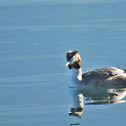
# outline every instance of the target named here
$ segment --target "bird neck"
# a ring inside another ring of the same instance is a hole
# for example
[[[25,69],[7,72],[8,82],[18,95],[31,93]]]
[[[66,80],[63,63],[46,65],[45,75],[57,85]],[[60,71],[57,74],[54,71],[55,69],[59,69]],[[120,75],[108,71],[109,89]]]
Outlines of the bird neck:
[[[71,71],[70,79],[70,83],[69,86],[72,87],[76,87],[77,86],[78,88],[78,84],[82,81],[82,71],[81,67],[78,69],[73,68],[69,71]]]

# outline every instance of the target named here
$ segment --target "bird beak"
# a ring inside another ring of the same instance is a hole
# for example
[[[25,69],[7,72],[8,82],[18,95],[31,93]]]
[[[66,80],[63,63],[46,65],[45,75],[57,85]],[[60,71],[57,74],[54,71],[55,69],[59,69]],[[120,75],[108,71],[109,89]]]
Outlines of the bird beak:
[[[66,67],[67,66],[71,63],[76,59],[76,56],[73,56],[70,61],[66,63]]]
[[[66,63],[66,68],[70,63],[70,61]]]

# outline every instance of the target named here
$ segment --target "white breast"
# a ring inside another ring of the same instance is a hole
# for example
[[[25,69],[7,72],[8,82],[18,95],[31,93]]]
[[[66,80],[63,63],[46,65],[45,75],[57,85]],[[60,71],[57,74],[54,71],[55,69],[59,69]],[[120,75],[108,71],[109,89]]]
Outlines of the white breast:
[[[79,87],[83,85],[81,85],[82,77],[82,72],[81,68],[79,69],[73,69],[75,68],[71,69],[71,73],[70,78],[69,87]]]

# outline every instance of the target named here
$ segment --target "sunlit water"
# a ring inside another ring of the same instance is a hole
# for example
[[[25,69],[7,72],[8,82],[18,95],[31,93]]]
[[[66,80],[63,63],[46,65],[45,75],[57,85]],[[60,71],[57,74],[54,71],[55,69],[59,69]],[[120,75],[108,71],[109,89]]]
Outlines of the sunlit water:
[[[19,1],[15,0],[8,1],[0,1],[0,125],[17,126],[59,126],[75,125],[102,126],[117,126],[126,124],[125,116],[126,116],[125,90],[125,86],[120,87],[98,87],[96,92],[96,87],[87,89],[68,89],[69,75],[69,70],[65,67],[66,61],[66,50],[79,50],[82,58],[82,66],[83,72],[97,68],[108,66],[114,66],[122,69],[126,69],[126,17],[125,13],[126,9],[126,1],[122,0],[118,1],[114,0],[102,0],[104,1],[94,0],[85,1],[77,0],[60,0],[62,1],[54,0],[23,0]],[[75,112],[79,104],[81,108],[79,114]]]

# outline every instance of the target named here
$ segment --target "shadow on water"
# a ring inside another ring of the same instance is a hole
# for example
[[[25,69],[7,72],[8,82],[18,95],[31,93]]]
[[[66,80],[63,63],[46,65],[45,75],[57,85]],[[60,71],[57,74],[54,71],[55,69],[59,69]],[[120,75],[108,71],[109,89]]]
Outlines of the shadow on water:
[[[113,104],[117,104],[126,102],[126,100],[122,100],[126,97],[126,85],[116,85],[112,86],[108,85],[109,86],[89,86],[82,89],[83,88],[69,88],[69,92],[72,97],[73,103],[73,107],[72,107],[70,112],[69,113],[70,116],[75,116],[81,118],[81,116],[84,111],[84,105],[96,105]],[[85,100],[82,99],[85,98]]]

